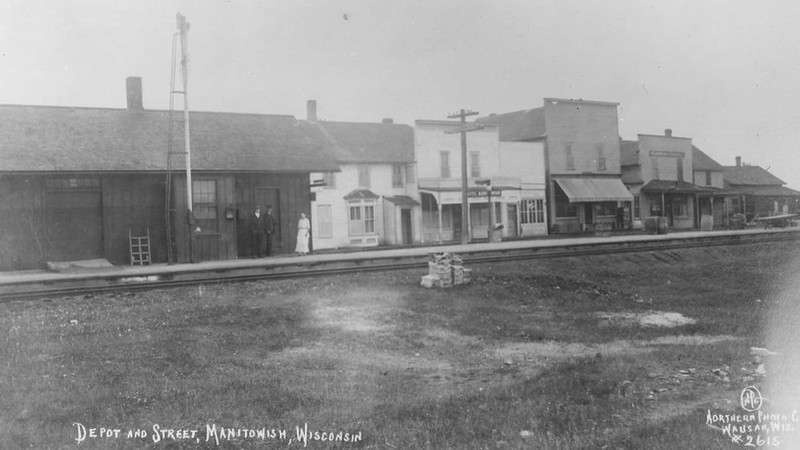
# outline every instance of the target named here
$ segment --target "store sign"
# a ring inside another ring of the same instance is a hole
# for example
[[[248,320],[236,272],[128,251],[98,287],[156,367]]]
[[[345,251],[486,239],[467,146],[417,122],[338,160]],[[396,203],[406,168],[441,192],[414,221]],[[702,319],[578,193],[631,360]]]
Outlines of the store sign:
[[[484,190],[485,191],[469,191],[468,193],[468,197],[486,197],[488,196],[488,192]],[[502,191],[492,191],[492,196],[494,197],[498,197],[502,195]]]
[[[494,190],[491,192],[492,202],[513,202],[517,201],[521,198],[520,191],[514,190],[500,191],[502,190]],[[440,194],[439,201],[443,204],[457,204],[461,203],[461,192],[443,192]],[[468,203],[479,203],[488,201],[488,192],[484,190],[482,191],[468,191]]]

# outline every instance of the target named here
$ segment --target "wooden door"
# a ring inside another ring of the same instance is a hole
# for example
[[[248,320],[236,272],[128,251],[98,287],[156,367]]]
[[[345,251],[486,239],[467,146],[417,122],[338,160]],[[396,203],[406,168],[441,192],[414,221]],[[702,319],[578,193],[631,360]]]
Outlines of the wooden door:
[[[507,206],[507,219],[506,223],[507,229],[507,236],[512,237],[517,237],[518,233],[517,228],[517,208],[516,204],[509,203]]]
[[[452,232],[453,234],[452,239],[456,241],[461,241],[462,225],[462,206],[459,204],[455,204],[450,206],[450,211],[452,223]],[[443,215],[445,210],[443,209]]]
[[[593,215],[594,209],[594,204],[589,202],[585,203],[585,221],[586,227],[589,231],[593,229],[594,219]]]
[[[411,209],[402,209],[401,211],[402,243],[405,245],[409,245],[413,243],[412,223],[411,216]]]
[[[48,245],[47,259],[53,261],[63,261],[104,258],[103,233],[102,198],[100,191],[50,191],[46,195],[47,220],[46,225]]]

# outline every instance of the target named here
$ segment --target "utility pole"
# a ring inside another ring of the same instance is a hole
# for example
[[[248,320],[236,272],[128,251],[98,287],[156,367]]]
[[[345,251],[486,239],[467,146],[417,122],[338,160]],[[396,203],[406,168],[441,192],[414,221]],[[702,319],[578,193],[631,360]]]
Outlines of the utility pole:
[[[466,133],[482,129],[483,125],[473,124],[467,127],[466,120],[467,116],[479,115],[478,112],[462,109],[461,108],[460,112],[449,115],[448,119],[459,118],[461,123],[460,128],[454,130],[446,131],[445,134],[450,134],[461,133],[461,171],[462,213],[462,220],[461,243],[467,245],[470,241],[470,221],[467,182],[468,184],[467,171],[467,140]]]
[[[191,169],[190,123],[189,118],[188,83],[188,37],[189,25],[185,17],[179,13],[177,15],[177,26],[180,34],[181,52],[181,70],[183,86],[184,112],[184,130],[185,152],[187,207],[187,218],[189,230],[189,244],[190,262],[194,262],[194,233],[195,223],[193,213],[192,182]]]

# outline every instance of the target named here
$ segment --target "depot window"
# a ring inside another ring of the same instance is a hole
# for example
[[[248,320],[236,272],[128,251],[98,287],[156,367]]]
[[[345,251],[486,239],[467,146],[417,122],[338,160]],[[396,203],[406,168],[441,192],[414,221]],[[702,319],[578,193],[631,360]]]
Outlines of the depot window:
[[[196,221],[195,226],[200,229],[200,232],[205,232],[216,233],[218,230],[218,216],[216,180],[192,180],[192,195],[193,211]]]

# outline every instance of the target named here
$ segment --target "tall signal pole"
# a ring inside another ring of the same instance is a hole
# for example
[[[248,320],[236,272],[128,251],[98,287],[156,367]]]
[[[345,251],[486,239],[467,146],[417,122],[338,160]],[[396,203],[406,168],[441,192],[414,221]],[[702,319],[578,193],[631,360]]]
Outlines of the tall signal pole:
[[[194,263],[194,230],[192,188],[191,163],[190,128],[189,115],[188,84],[188,37],[189,25],[185,17],[179,13],[177,15],[177,26],[180,34],[181,52],[181,70],[183,86],[184,108],[184,128],[186,180],[187,206],[187,218],[189,230],[189,236],[190,240],[189,245],[190,261]]]
[[[467,127],[466,120],[467,116],[477,115],[480,113],[468,110],[461,109],[460,112],[449,115],[448,119],[459,118],[461,123],[460,128],[444,132],[447,134],[461,133],[461,172],[462,214],[462,223],[461,244],[469,244],[471,235],[470,230],[470,221],[468,197],[467,158],[467,140],[466,133],[482,129],[483,125],[473,124]]]

